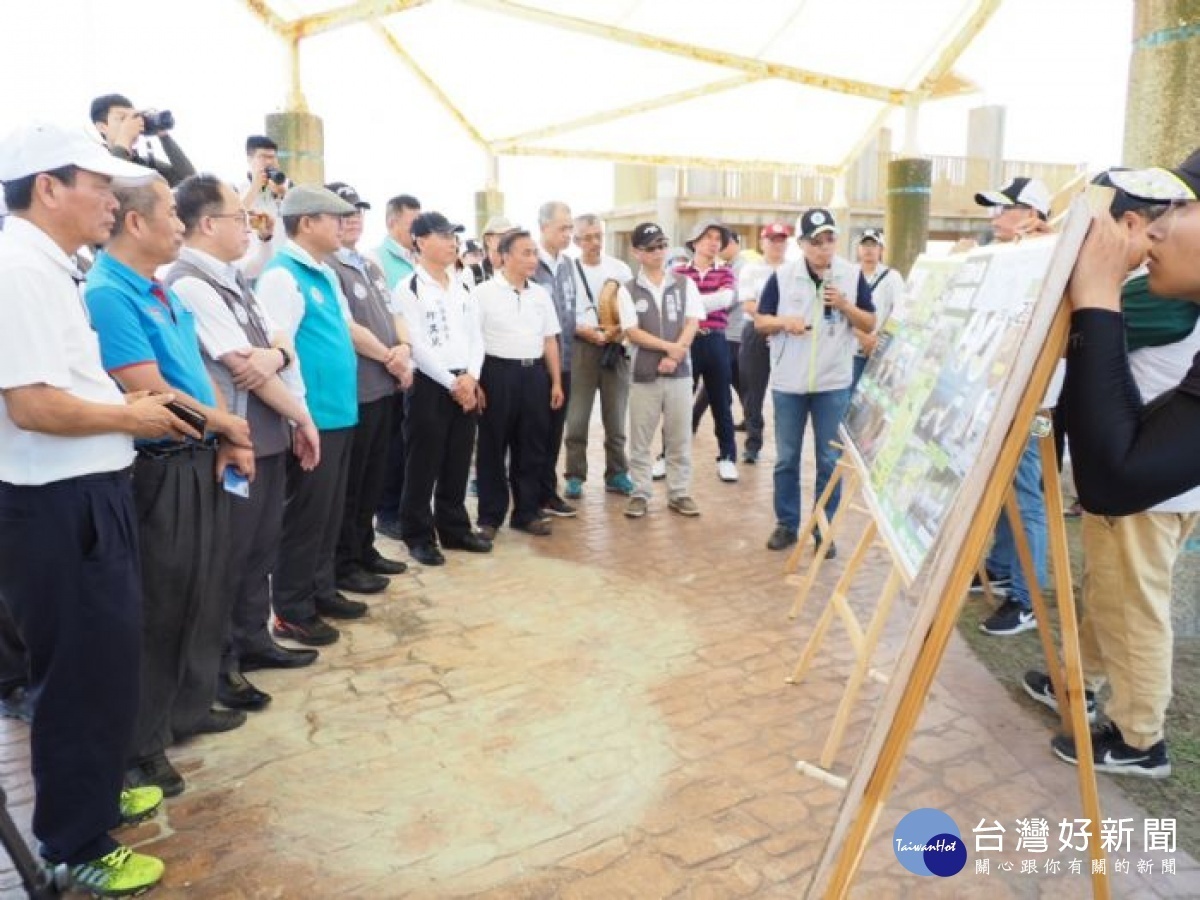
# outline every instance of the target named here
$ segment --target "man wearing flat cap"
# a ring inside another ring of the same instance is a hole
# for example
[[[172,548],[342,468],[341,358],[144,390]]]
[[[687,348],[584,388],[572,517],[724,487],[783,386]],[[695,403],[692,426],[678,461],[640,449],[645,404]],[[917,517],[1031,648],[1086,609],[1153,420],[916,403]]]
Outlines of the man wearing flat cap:
[[[734,482],[738,481],[735,434],[731,405],[732,373],[729,346],[725,336],[729,310],[736,301],[736,278],[732,268],[720,264],[719,253],[731,242],[731,231],[717,220],[703,220],[692,230],[686,245],[692,256],[692,261],[674,271],[694,281],[698,289],[706,313],[691,348],[691,363],[694,382],[702,382],[712,410],[719,453],[717,461],[718,474],[722,481]]]
[[[142,604],[136,535],[138,529],[129,470],[134,459],[133,438],[179,440],[194,433],[166,409],[170,395],[129,394],[124,397],[106,373],[78,290],[82,278],[72,257],[82,246],[107,242],[118,206],[112,190],[113,178],[144,179],[153,172],[116,158],[83,132],[45,124],[23,127],[0,143],[0,177],[9,214],[0,238],[0,593],[28,651],[30,690],[37,698],[30,730],[34,801],[32,830],[47,861],[68,866],[72,877],[102,896],[147,890],[163,876],[162,861],[121,847],[108,831],[154,812],[163,797],[157,786],[123,792],[123,775],[138,706]]]
[[[389,576],[405,573],[406,564],[384,558],[374,546],[373,517],[382,497],[387,471],[396,393],[411,384],[411,348],[403,320],[392,315],[389,286],[380,267],[355,249],[362,232],[364,210],[371,208],[350,185],[338,181],[326,186],[356,209],[342,218],[341,247],[325,259],[337,276],[357,329],[352,327],[358,362],[358,421],[351,450],[341,531],[336,552],[336,581],[339,589],[368,594],[386,590]]]
[[[320,434],[320,463],[308,472],[289,459],[285,511],[278,563],[273,578],[274,636],[320,647],[337,641],[340,633],[321,617],[354,618],[365,615],[366,605],[339,595],[335,583],[335,553],[340,530],[350,455],[358,419],[356,346],[352,333],[355,324],[335,273],[323,260],[341,247],[342,217],[355,211],[355,207],[322,186],[297,185],[282,200],[279,211],[289,240],[268,264],[258,282],[257,293],[269,316],[295,347],[305,399]]]

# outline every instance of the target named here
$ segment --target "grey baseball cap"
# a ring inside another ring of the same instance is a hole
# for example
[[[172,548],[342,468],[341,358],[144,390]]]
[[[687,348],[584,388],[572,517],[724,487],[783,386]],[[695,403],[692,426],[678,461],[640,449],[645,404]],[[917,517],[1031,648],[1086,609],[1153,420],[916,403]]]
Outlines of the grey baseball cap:
[[[281,216],[298,216],[307,215],[312,216],[324,214],[341,216],[356,213],[357,208],[326,188],[315,185],[296,185],[288,191],[281,202],[279,211]]]

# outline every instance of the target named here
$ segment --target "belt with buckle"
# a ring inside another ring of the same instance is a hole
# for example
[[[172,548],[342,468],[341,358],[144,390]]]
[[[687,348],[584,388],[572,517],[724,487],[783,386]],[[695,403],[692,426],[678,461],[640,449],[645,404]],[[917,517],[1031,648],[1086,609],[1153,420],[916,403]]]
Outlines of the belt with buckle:
[[[489,355],[487,359],[497,363],[511,366],[532,367],[543,363],[543,357],[529,358],[508,358]]]
[[[154,459],[164,459],[188,452],[198,452],[211,451],[217,449],[217,439],[213,437],[201,442],[191,440],[185,441],[166,441],[136,445],[136,452],[142,457]]]
[[[701,336],[707,336],[714,333],[715,329],[700,327],[697,333]]]

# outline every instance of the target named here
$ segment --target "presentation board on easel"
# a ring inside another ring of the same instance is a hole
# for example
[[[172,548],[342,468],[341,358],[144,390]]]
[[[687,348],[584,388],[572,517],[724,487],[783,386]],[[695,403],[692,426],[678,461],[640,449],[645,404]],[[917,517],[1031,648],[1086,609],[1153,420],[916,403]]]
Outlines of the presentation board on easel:
[[[893,785],[911,735],[956,622],[971,579],[986,547],[1066,341],[1070,318],[1061,298],[1091,218],[1091,204],[1079,197],[1058,234],[1007,245],[980,248],[945,260],[921,259],[914,268],[905,300],[888,326],[853,401],[841,436],[860,476],[862,495],[895,563],[910,583],[909,596],[916,604],[905,642],[848,783],[838,814],[808,892],[809,897],[846,897],[879,813]],[[1090,756],[1079,769],[1085,806],[1096,803]],[[1107,881],[1095,882],[1097,895],[1107,895]],[[1082,692],[1076,677],[1069,693]]]

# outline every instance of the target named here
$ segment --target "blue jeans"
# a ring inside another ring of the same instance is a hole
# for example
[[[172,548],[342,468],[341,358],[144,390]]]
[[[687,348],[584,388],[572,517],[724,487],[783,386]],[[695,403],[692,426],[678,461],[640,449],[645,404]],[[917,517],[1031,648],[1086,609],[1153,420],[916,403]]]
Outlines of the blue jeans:
[[[855,391],[868,361],[868,357],[862,356],[856,354],[853,359],[853,370],[852,381],[850,387],[851,395]]]
[[[777,460],[774,469],[774,508],[777,522],[794,532],[799,530],[801,501],[800,484],[800,466],[803,438],[807,420],[810,416],[817,446],[815,491],[818,498],[823,493],[841,454],[829,444],[837,438],[837,430],[847,407],[850,391],[845,389],[803,394],[772,391],[775,416],[774,426]],[[840,498],[840,484],[832,494],[826,506],[826,514],[831,520],[836,511]]]
[[[1019,462],[1014,482],[1023,527],[1033,560],[1039,584],[1043,586],[1047,583],[1047,548],[1048,542],[1047,521],[1042,483],[1042,469],[1038,438],[1031,436]],[[986,562],[987,570],[997,576],[1011,578],[1010,598],[1028,610],[1031,605],[1028,582],[1018,559],[1012,525],[1006,512],[1002,512],[995,531],[993,545]]]

